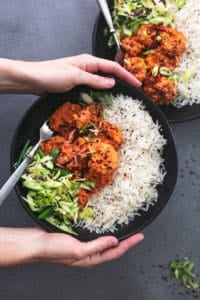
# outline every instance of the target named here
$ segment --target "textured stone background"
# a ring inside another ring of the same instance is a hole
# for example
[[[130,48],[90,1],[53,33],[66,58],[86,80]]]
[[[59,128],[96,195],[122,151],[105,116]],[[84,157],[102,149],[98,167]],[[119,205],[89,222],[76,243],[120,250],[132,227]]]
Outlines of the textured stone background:
[[[169,202],[163,211],[149,227],[144,230],[145,240],[139,245],[118,260],[88,270],[82,269],[73,269],[58,265],[42,264],[36,264],[0,269],[0,300],[25,299],[36,300],[40,299],[57,300],[69,299],[74,300],[82,299],[109,300],[143,300],[193,299],[190,295],[181,294],[185,291],[171,280],[168,271],[165,267],[177,254],[181,257],[190,256],[198,263],[197,271],[200,271],[200,256],[199,252],[200,244],[199,234],[200,222],[200,188],[199,184],[200,174],[200,118],[196,120],[179,124],[173,124],[172,127],[177,146],[179,159],[179,175],[175,190]],[[57,0],[6,0],[0,2],[0,56],[16,59],[33,60],[41,60],[73,55],[85,52],[91,53],[91,41],[93,27],[98,10],[95,0],[82,1],[78,0],[69,1]],[[16,126],[27,109],[36,98],[28,95],[0,95],[0,162],[1,166],[0,177],[1,186],[9,175],[9,154],[11,142]],[[0,226],[34,226],[34,223],[21,206],[14,191],[0,209]]]

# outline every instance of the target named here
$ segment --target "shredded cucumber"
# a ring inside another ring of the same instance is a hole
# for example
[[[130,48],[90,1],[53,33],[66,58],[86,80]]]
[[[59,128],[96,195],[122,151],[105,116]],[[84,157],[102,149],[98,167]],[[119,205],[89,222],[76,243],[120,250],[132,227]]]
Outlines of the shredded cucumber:
[[[66,232],[76,234],[73,228],[78,222],[81,219],[92,216],[92,211],[86,208],[80,211],[78,204],[78,192],[82,189],[90,190],[94,187],[94,183],[83,178],[81,179],[73,179],[73,174],[66,170],[62,170],[54,166],[54,163],[59,152],[57,149],[54,149],[50,155],[46,156],[39,150],[34,157],[34,158],[27,168],[25,172],[22,176],[22,184],[28,191],[24,199],[28,204],[31,210],[35,212],[39,219],[45,220]]]

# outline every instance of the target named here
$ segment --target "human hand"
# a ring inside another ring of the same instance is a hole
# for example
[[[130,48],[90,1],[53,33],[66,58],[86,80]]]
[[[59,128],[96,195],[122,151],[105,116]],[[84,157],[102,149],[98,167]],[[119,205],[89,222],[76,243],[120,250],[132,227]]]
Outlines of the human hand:
[[[115,85],[115,80],[110,76],[114,76],[126,81],[130,84],[139,87],[141,84],[135,77],[118,64],[115,62],[95,57],[91,55],[85,54],[80,55],[48,61],[29,63],[31,65],[29,67],[30,73],[36,83],[35,85],[37,90],[36,92],[40,94],[47,92],[54,93],[65,92],[69,90],[78,85],[87,85],[93,88],[101,89],[105,89],[110,88]],[[107,75],[96,75],[100,72]]]
[[[140,242],[143,238],[143,234],[137,234],[121,242],[118,241],[115,237],[111,236],[101,237],[92,241],[88,242],[81,242],[71,236],[57,233],[47,233],[43,235],[44,247],[42,258],[40,259],[52,262],[65,264],[70,266],[83,267],[89,267],[119,258],[121,256],[131,248]]]
[[[70,266],[83,267],[89,267],[119,258],[121,256],[130,249],[137,244],[143,239],[143,234],[139,233],[121,242],[118,241],[115,237],[111,236],[101,237],[90,242],[81,242],[74,238],[66,234],[56,233],[47,233],[41,229],[25,228],[27,229],[19,228],[1,228],[0,231],[0,266],[5,266],[31,262],[41,261],[62,264]]]
[[[0,92],[19,93],[28,93],[40,95],[47,92],[50,93],[61,93],[66,92],[78,85],[87,85],[93,88],[102,89],[108,89],[114,86],[115,82],[113,77],[121,79],[134,86],[140,87],[141,83],[130,73],[117,63],[112,61],[99,58],[86,54],[46,61],[34,62],[21,61],[5,59],[0,59]]]

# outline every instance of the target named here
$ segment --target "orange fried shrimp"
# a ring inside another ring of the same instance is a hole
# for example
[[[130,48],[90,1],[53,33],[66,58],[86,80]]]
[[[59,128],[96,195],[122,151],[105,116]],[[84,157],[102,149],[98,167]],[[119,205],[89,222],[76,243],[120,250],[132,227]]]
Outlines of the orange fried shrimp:
[[[63,154],[63,149],[64,145],[68,145],[68,147],[71,147],[71,143],[70,145],[62,136],[55,136],[50,139],[41,143],[40,146],[41,150],[43,151],[45,155],[49,155],[53,149],[58,149],[59,151],[59,153],[56,159],[56,160],[55,164],[58,165],[62,166],[65,165],[68,159],[64,152]]]
[[[91,192],[83,189],[81,189],[78,194],[78,204],[80,209],[83,210],[83,209],[86,205],[91,195]]]
[[[86,205],[88,201],[92,194],[97,193],[97,190],[96,189],[88,190],[81,189],[78,194],[78,204],[80,209],[83,210],[83,209]]]
[[[180,56],[186,49],[186,38],[183,33],[180,32],[170,27],[162,25],[157,26],[159,27],[160,44],[159,51],[161,51],[167,55],[168,56]]]
[[[88,145],[87,141],[83,138],[79,137],[71,147],[73,147],[71,149],[66,147],[66,145],[63,145],[62,153],[66,155],[68,158],[68,160],[66,164],[66,168],[72,171],[78,170],[82,171],[87,168],[87,164],[90,157],[90,154]],[[65,150],[64,148],[65,146]]]
[[[49,125],[51,129],[58,133],[65,138],[68,139],[68,138],[73,131],[74,133],[74,114],[76,114],[80,112],[81,108],[81,106],[77,104],[69,103],[71,102],[67,102],[63,104],[63,105],[56,109],[56,110],[50,118],[49,121]],[[72,138],[72,137],[73,136],[69,137]]]
[[[145,58],[145,62],[147,69],[148,69],[152,70],[155,66],[164,67],[168,68],[168,69],[172,70],[177,66],[179,62],[177,57],[173,57],[169,58],[168,56],[164,55],[160,52],[156,52],[152,54],[150,54]]]
[[[49,155],[53,149],[57,149],[61,150],[63,145],[64,142],[65,144],[65,139],[62,137],[57,135],[57,136],[52,137],[52,138],[41,143],[40,146],[41,150],[43,151],[45,155]]]
[[[138,29],[136,35],[136,39],[139,43],[143,45],[145,49],[151,49],[155,47],[157,43],[156,36],[157,38],[157,25],[153,24],[147,24],[145,25],[141,25]]]
[[[135,36],[133,35],[131,36],[126,36],[121,39],[121,45],[125,52],[132,56],[137,56],[141,53],[144,48],[144,45],[143,45],[137,41]]]
[[[149,76],[148,80],[145,81],[143,87],[144,92],[148,94],[156,104],[163,105],[167,105],[175,98],[176,94],[176,87],[174,81],[171,80],[167,77],[159,75],[155,76]]]
[[[120,130],[116,125],[112,124],[105,120],[101,122],[100,128],[100,132],[97,137],[98,138],[103,142],[112,145],[115,150],[118,150],[120,147],[122,143],[123,139],[122,134]]]
[[[119,163],[119,155],[117,151],[110,145],[102,142],[95,142],[89,144],[89,149],[91,154],[91,158],[88,162],[88,170],[85,175],[86,177],[94,182],[96,188],[103,187],[107,184],[113,180],[113,175],[116,170],[117,170]]]
[[[49,125],[53,131],[59,132],[60,126],[62,126],[67,123],[68,124],[72,123],[74,120],[74,114],[76,114],[80,112],[81,110],[81,106],[77,104],[69,103],[71,102],[67,102],[62,105],[63,106],[58,107],[54,113],[52,115],[49,120]]]
[[[82,170],[82,169],[87,167],[87,163],[89,151],[88,148],[87,143],[84,139],[79,137],[76,141],[72,144],[66,141],[62,144],[62,147],[60,148],[60,152],[56,160],[56,165],[60,165],[64,168],[74,172],[75,171]],[[76,178],[78,173],[81,174],[80,172],[76,172]],[[82,175],[79,176],[82,177]]]
[[[103,108],[101,104],[97,104],[93,103],[93,104],[88,105],[81,110],[81,111],[74,115],[75,122],[76,124],[76,128],[80,129],[84,126],[89,123],[94,123],[97,127],[99,123],[102,116]]]
[[[146,68],[145,62],[143,58],[139,57],[130,57],[130,56],[126,54],[124,60],[124,64],[123,64],[126,70],[127,70],[135,76],[138,80],[143,81],[145,78],[147,73]]]

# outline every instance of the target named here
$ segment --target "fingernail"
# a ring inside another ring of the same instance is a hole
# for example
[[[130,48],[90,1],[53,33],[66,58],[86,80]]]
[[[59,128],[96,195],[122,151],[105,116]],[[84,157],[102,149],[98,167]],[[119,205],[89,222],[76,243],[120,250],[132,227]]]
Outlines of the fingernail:
[[[105,84],[109,87],[111,87],[115,85],[115,80],[112,78],[106,78],[105,80]]]
[[[118,240],[116,238],[112,238],[111,240],[110,238],[110,247],[113,247],[117,245],[118,244]]]
[[[137,81],[136,83],[137,87],[141,87],[142,86],[142,82],[138,80]]]
[[[138,234],[139,238],[139,241],[142,241],[144,239],[144,235],[141,233]]]

